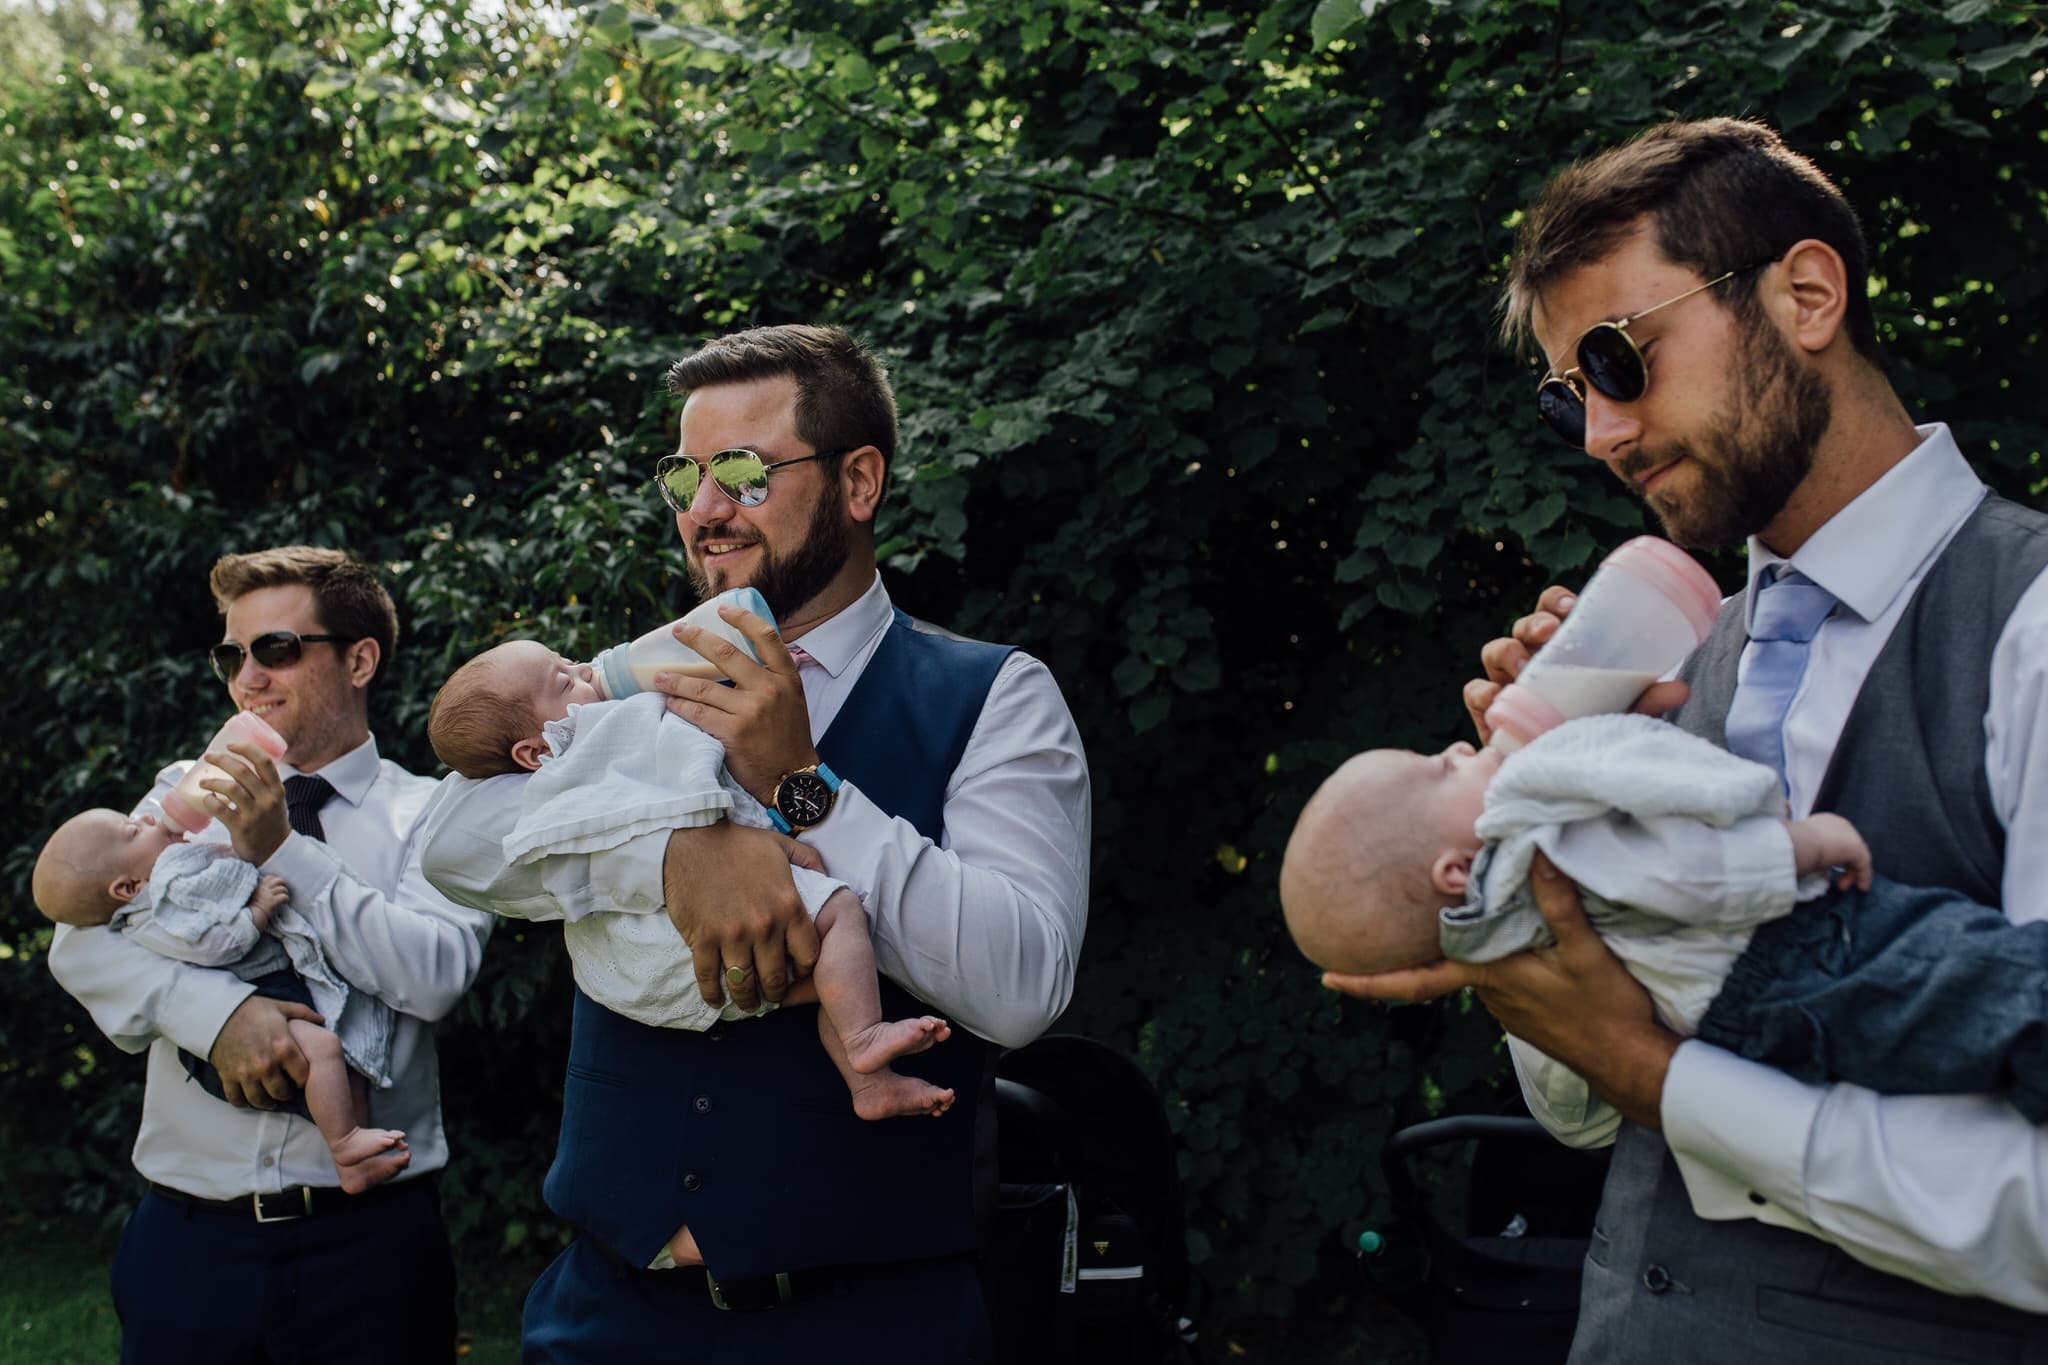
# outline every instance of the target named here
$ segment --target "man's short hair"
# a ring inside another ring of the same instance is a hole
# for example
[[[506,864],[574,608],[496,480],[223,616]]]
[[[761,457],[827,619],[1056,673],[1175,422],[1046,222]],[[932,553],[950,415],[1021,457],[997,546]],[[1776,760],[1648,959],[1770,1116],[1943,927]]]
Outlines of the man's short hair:
[[[881,451],[886,466],[894,457],[897,434],[896,408],[887,371],[881,359],[845,330],[832,326],[793,324],[755,328],[718,338],[671,366],[666,377],[670,391],[680,397],[701,388],[787,376],[797,383],[795,427],[798,437],[818,452],[872,445]]]
[[[341,550],[299,545],[224,556],[215,563],[210,574],[210,589],[223,616],[235,601],[255,590],[303,583],[311,589],[315,612],[323,632],[376,640],[380,657],[372,683],[381,677],[393,658],[398,631],[397,616],[393,600],[373,570],[365,562]]]
[[[1758,122],[1723,117],[1655,126],[1627,143],[1572,165],[1551,180],[1523,218],[1502,302],[1503,332],[1511,344],[1531,344],[1533,310],[1542,291],[1573,270],[1604,259],[1637,220],[1648,214],[1662,255],[1707,279],[1776,259],[1802,239],[1818,239],[1840,254],[1846,270],[1848,332],[1858,352],[1875,361],[1879,348],[1868,294],[1866,247],[1854,212],[1837,187],[1807,158],[1791,150],[1774,130]],[[1745,321],[1755,321],[1754,275],[1740,276],[1714,291]]]

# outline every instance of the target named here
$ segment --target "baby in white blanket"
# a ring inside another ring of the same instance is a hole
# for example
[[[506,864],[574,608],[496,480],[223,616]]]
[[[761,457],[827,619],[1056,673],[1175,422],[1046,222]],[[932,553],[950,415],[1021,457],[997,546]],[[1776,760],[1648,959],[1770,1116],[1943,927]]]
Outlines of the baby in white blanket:
[[[391,1025],[388,1007],[349,989],[327,965],[308,926],[290,907],[287,883],[236,857],[227,845],[184,840],[176,830],[148,814],[125,816],[111,809],[93,809],[72,817],[48,839],[33,870],[32,895],[50,921],[80,927],[105,926],[153,952],[195,965],[230,968],[264,995],[322,1008],[332,1020],[348,1019],[358,1047],[353,1057],[336,1031],[305,1019],[290,1020],[290,1033],[307,1062],[302,1106],[329,1145],[343,1190],[359,1194],[404,1171],[411,1158],[402,1132],[369,1127],[369,1073],[386,1085]],[[221,1094],[217,1077],[202,1059],[190,1058],[186,1068],[210,1093]],[[323,1005],[310,987],[317,982],[327,1000]]]
[[[1589,893],[1588,917],[1651,989],[1670,1025],[1689,1032],[1753,929],[1827,889],[1827,870],[1846,866],[1841,885],[1871,885],[1871,854],[1851,824],[1835,814],[1788,820],[1776,775],[1648,716],[1603,716],[1568,722],[1513,756],[1459,742],[1437,755],[1381,749],[1353,757],[1326,781],[1305,807],[1286,851],[1281,876],[1282,906],[1297,944],[1316,965],[1341,973],[1385,972],[1439,960],[1489,961],[1551,941],[1526,889],[1529,864],[1539,849]],[[1693,961],[1710,945],[1713,961]]]
[[[504,843],[505,858],[514,864],[617,847],[631,840],[725,819],[768,828],[764,807],[727,775],[719,742],[666,710],[666,695],[649,692],[611,702],[590,664],[572,663],[536,641],[516,641],[485,651],[456,670],[434,699],[428,738],[440,759],[461,776],[476,780],[525,773],[520,819]],[[947,1022],[933,1016],[885,1022],[866,912],[843,883],[800,867],[792,875],[821,938],[814,976],[790,990],[784,1003],[818,1002],[820,1039],[850,1088],[855,1111],[864,1119],[943,1114],[954,1100],[954,1092],[893,1071],[891,1060],[932,1047],[951,1035]],[[565,941],[579,986],[602,1006],[649,1026],[701,1029],[742,1014],[728,1001],[722,1009],[705,1004],[696,986],[688,946],[657,906],[645,912],[565,913]]]

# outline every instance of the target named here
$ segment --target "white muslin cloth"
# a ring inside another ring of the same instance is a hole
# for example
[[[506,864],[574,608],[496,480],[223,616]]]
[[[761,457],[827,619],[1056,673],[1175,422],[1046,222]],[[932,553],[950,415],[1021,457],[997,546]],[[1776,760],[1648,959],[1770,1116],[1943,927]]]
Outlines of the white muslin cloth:
[[[1466,902],[1441,913],[1441,942],[1447,958],[1480,963],[1553,942],[1527,882],[1538,849],[1581,886],[1587,915],[1608,945],[1650,992],[1666,1025],[1690,1035],[1757,927],[1827,889],[1826,875],[1796,879],[1779,775],[1653,717],[1621,714],[1568,721],[1509,757],[1491,783],[1475,831],[1486,843],[1474,867]]]
[[[541,864],[555,855],[598,853],[641,839],[665,840],[669,830],[709,825],[722,818],[759,829],[771,826],[763,806],[725,772],[723,746],[707,733],[667,712],[664,694],[644,693],[619,700],[570,707],[567,717],[544,726],[549,752],[531,777],[506,779],[524,782],[513,825],[503,838],[504,857],[511,864]],[[519,918],[562,920],[574,978],[587,995],[608,1009],[649,1026],[703,1030],[724,1019],[751,1017],[727,1000],[721,1008],[706,1004],[698,989],[689,950],[658,902],[623,910],[593,908],[587,900],[493,907]],[[813,919],[844,882],[793,866],[795,888]],[[776,1007],[765,1000],[755,1016]]]
[[[267,934],[258,930],[247,904],[261,875],[257,867],[237,857],[230,846],[186,841],[169,846],[158,858],[147,887],[114,915],[108,927],[159,954],[196,965],[226,967],[246,981],[289,967],[303,978],[315,1006],[341,1041],[348,1066],[382,1088],[389,1086],[395,1014],[381,1000],[355,989],[333,968],[311,924],[287,901],[272,914]],[[291,888],[293,895],[322,893],[325,887]]]

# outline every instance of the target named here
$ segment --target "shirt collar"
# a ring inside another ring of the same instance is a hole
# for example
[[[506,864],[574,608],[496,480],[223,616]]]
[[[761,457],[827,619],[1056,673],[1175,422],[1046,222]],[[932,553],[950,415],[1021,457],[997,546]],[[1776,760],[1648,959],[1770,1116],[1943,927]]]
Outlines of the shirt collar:
[[[355,748],[321,767],[316,774],[328,781],[337,795],[355,808],[362,805],[382,769],[375,738],[371,736]],[[283,776],[299,775],[299,770],[284,762],[276,765]]]
[[[878,574],[860,597],[839,612],[807,631],[797,643],[816,660],[829,676],[836,678],[859,657],[863,649],[888,626],[893,618],[893,606]]]
[[[1789,560],[1772,552],[1753,536],[1748,545],[1749,590],[1746,595],[1745,625],[1752,625],[1758,579],[1766,569],[1784,563],[1833,595],[1865,623],[1882,618],[1902,590],[1918,580],[1921,567],[1945,545],[1955,529],[1971,514],[1986,492],[1944,423],[1918,427],[1919,446],[1820,527]]]

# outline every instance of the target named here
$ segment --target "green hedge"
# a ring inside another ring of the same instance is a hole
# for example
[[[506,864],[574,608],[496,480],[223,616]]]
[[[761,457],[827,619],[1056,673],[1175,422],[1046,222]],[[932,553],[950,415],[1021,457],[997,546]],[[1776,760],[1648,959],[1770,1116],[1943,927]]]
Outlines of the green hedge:
[[[702,337],[758,321],[834,320],[884,346],[895,364],[906,433],[882,527],[896,600],[967,633],[1019,642],[1053,666],[1084,730],[1098,793],[1092,919],[1070,1026],[1129,1046],[1168,1096],[1212,1333],[1306,1349],[1369,1310],[1340,1251],[1383,1207],[1372,1156],[1389,1126],[1436,1110],[1498,1104],[1504,1066],[1486,1017],[1457,1007],[1387,1013],[1322,994],[1276,924],[1274,868],[1293,814],[1324,770],[1359,746],[1440,743],[1462,725],[1456,694],[1482,639],[1645,522],[1634,502],[1533,423],[1530,366],[1491,341],[1492,303],[1517,210],[1551,169],[1664,117],[1736,112],[1769,118],[1843,183],[1873,238],[1879,324],[1908,403],[1951,422],[1994,484],[2030,498],[2041,476],[2048,160],[2041,8],[1988,1],[1744,0],[1286,0],[1267,8],[1128,0],[605,5],[477,19],[460,7],[160,0],[93,24],[84,8],[0,13],[0,572],[16,701],[1,743],[8,905],[0,947],[0,1143],[18,1212],[119,1212],[140,1076],[48,978],[26,873],[43,834],[75,807],[131,801],[159,763],[190,752],[226,709],[200,654],[217,628],[202,582],[219,552],[299,539],[352,547],[390,567],[406,631],[374,719],[387,753],[426,769],[425,706],[453,661],[513,630],[583,651],[640,630],[687,604],[673,530],[645,480],[675,425],[660,370]],[[458,1233],[469,1246],[541,1247],[560,1235],[538,1200],[557,1113],[568,979],[555,937],[505,928],[442,1041]]]

